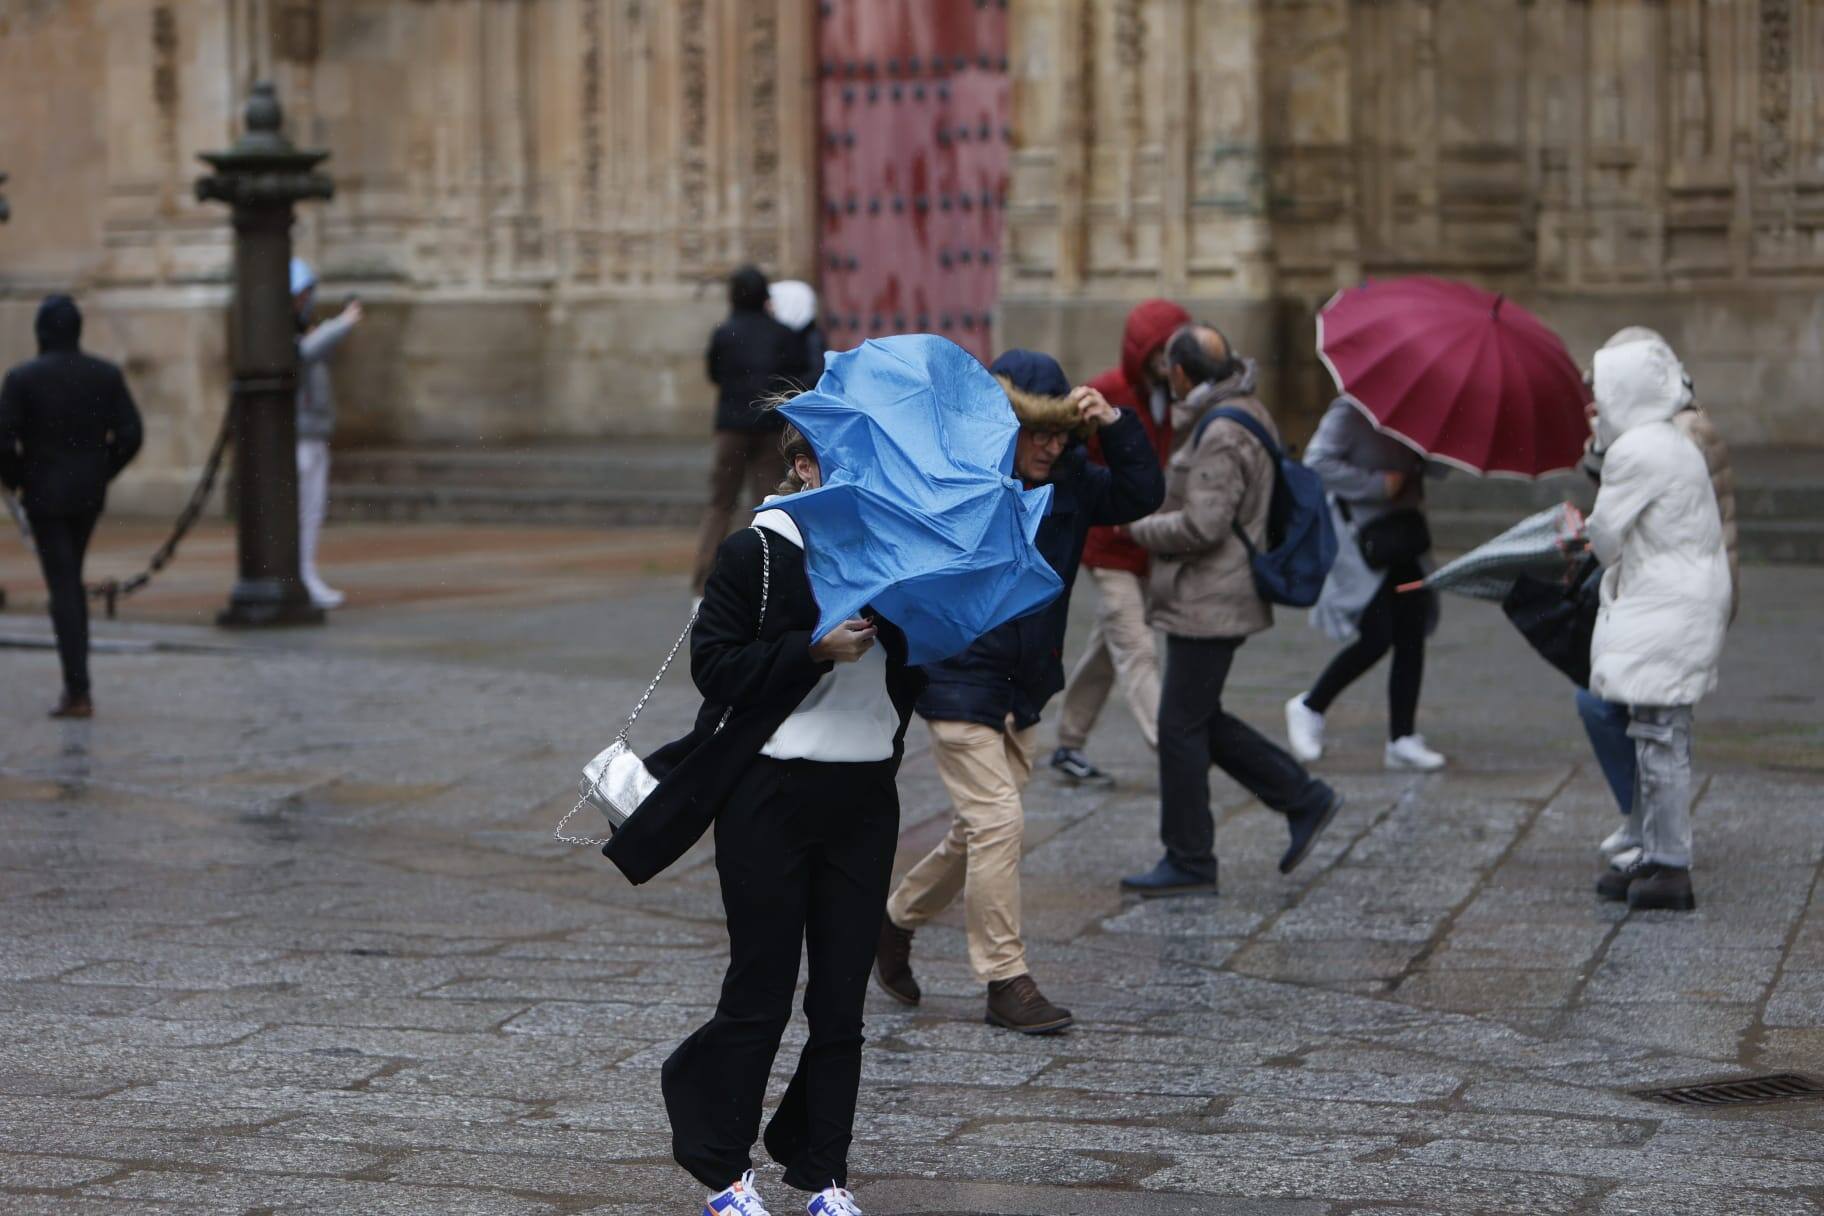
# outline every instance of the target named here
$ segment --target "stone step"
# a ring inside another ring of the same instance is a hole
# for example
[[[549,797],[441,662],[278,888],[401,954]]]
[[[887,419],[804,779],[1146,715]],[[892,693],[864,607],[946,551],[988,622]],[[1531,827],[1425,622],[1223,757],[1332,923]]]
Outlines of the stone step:
[[[1754,564],[1824,564],[1824,517],[1805,519],[1770,519],[1762,517],[1738,518],[1740,560]],[[1454,554],[1466,551],[1497,536],[1524,515],[1525,511],[1434,509],[1431,515],[1431,531],[1438,550]]]
[[[708,441],[633,440],[617,443],[533,444],[483,448],[464,446],[339,450],[335,456],[331,517],[353,521],[566,524],[593,526],[691,525],[702,508],[712,448]],[[1745,561],[1824,564],[1824,453],[1746,448],[1734,456],[1742,555]],[[1489,539],[1524,516],[1567,499],[1588,508],[1595,488],[1575,474],[1535,482],[1456,475],[1427,484],[1434,532],[1440,548],[1459,552]]]
[[[687,485],[699,495],[708,472],[711,453],[710,444],[629,443],[618,445],[578,445],[493,448],[437,448],[359,449],[336,453],[332,474],[338,488],[364,486],[439,486],[646,491],[671,490]]]
[[[1433,512],[1503,512],[1516,519],[1566,500],[1587,509],[1594,501],[1596,487],[1583,477],[1556,477],[1535,482],[1456,475],[1427,485],[1427,501]],[[1820,472],[1815,480],[1768,480],[1747,476],[1738,468],[1735,491],[1738,520],[1760,519],[1774,522],[1793,520],[1824,520],[1824,458],[1820,458]]]
[[[590,487],[524,488],[484,485],[395,485],[338,483],[331,491],[329,513],[331,520],[359,522],[422,522],[494,524],[618,526],[689,526],[699,521],[704,503],[701,491],[650,490]]]

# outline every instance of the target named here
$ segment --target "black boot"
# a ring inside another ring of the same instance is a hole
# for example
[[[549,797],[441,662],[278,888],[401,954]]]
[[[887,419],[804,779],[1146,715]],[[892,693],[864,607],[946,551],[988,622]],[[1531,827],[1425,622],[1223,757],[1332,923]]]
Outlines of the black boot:
[[[1596,882],[1596,893],[1599,899],[1615,902],[1625,902],[1628,898],[1629,886],[1641,869],[1638,850],[1631,850],[1626,864],[1612,863],[1606,867]]]
[[[909,958],[914,931],[900,928],[884,914],[877,946],[875,977],[882,990],[895,1000],[905,1005],[916,1006],[921,1000],[922,992],[911,971]]]
[[[1639,868],[1627,889],[1627,900],[1630,910],[1657,910],[1692,911],[1697,906],[1688,868],[1649,864]]]

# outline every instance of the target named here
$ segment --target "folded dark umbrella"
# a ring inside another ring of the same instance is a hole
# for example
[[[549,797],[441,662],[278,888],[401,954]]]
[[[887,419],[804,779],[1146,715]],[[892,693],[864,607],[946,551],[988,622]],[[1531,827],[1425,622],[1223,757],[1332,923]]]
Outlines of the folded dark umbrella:
[[[1401,586],[1400,591],[1427,588],[1497,602],[1504,600],[1522,575],[1554,580],[1564,575],[1567,559],[1564,543],[1573,533],[1572,522],[1564,503],[1531,515],[1487,542],[1435,570],[1421,582]]]

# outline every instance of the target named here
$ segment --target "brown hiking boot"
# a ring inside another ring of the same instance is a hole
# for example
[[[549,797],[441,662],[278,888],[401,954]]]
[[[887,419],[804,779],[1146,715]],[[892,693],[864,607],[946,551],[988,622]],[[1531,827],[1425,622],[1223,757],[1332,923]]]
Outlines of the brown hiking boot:
[[[900,928],[888,917],[883,915],[874,973],[878,984],[885,993],[900,1003],[911,1006],[919,1005],[922,994],[908,963],[914,931]]]
[[[986,1023],[1028,1034],[1047,1034],[1059,1032],[1072,1025],[1074,1018],[1069,1011],[1053,1004],[1043,996],[1030,974],[1023,974],[1004,981],[992,982],[988,985]]]
[[[50,718],[67,719],[85,719],[92,718],[94,713],[92,701],[86,696],[73,696],[66,692],[61,697],[57,705],[50,713]]]

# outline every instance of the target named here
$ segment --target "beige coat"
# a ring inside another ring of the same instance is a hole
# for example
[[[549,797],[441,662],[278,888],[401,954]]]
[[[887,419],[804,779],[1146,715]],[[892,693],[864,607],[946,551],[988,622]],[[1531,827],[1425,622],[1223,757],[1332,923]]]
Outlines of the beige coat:
[[[1275,469],[1263,446],[1238,423],[1218,419],[1196,436],[1196,426],[1206,412],[1221,406],[1239,407],[1254,416],[1278,440],[1277,426],[1255,395],[1255,368],[1250,361],[1242,372],[1220,383],[1203,386],[1173,408],[1173,425],[1180,442],[1167,467],[1165,499],[1159,513],[1128,526],[1132,538],[1151,553],[1149,624],[1171,635],[1194,638],[1241,638],[1264,630],[1273,624],[1272,609],[1256,589],[1246,546],[1234,535],[1231,524],[1238,520],[1255,545],[1264,546]]]
[[[1727,448],[1707,414],[1693,405],[1673,416],[1673,425],[1697,446],[1704,458],[1720,517],[1730,576],[1731,592],[1730,621],[1734,620],[1740,601],[1740,583],[1738,549],[1738,532],[1732,466]]]

